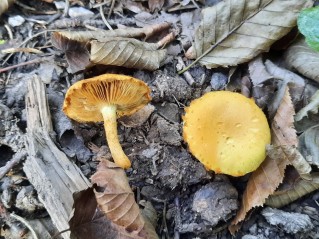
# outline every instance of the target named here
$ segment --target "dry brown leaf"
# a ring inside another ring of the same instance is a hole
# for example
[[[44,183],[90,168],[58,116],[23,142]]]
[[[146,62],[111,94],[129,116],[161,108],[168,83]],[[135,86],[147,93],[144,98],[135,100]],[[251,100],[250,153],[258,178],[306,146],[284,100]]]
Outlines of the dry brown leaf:
[[[295,128],[294,127],[294,118],[295,112],[290,95],[289,91],[289,87],[286,87],[284,96],[278,109],[271,125],[272,137],[272,144],[275,146],[293,146],[297,147],[298,145],[298,140]]]
[[[275,160],[288,161],[292,164],[302,178],[305,179],[309,180],[310,179],[309,175],[311,171],[312,170],[310,165],[296,147],[283,145],[279,146],[268,145],[267,148],[267,155],[271,158]]]
[[[254,171],[250,177],[243,195],[241,207],[236,216],[231,223],[229,230],[233,235],[238,229],[238,223],[244,220],[247,214],[252,208],[263,205],[267,197],[275,192],[276,189],[280,184],[283,181],[285,169],[290,162],[286,157],[278,158],[272,158],[268,156],[255,172]],[[271,128],[272,138],[272,144],[276,146],[284,146],[297,147],[298,141],[296,131],[293,126],[294,118],[294,110],[290,95],[287,87],[282,101],[273,120]]]
[[[6,12],[11,5],[16,1],[14,0],[1,0],[0,3],[0,16],[5,12]]]
[[[249,69],[250,77],[254,86],[261,84],[270,79],[273,79],[273,76],[269,74],[263,62],[262,57],[260,54],[259,56],[250,61],[248,65]]]
[[[135,39],[115,37],[112,37],[107,39],[105,38],[103,42],[95,41],[97,40],[91,41],[91,62],[95,64],[102,64],[107,65],[122,66],[130,68],[142,69],[151,70],[155,70],[159,68],[163,63],[166,57],[166,49],[157,50],[158,46],[156,43],[148,43],[139,41]]]
[[[77,41],[68,39],[68,38],[63,36],[57,32],[56,32],[52,34],[51,41],[53,45],[54,46],[65,53],[66,59],[69,65],[70,72],[73,73],[83,70],[90,64],[90,54],[87,48],[86,43],[82,43]]]
[[[151,36],[158,32],[163,31],[168,29],[171,25],[170,23],[164,22],[165,23],[156,24],[139,28],[125,27],[127,28],[116,29],[112,31],[99,29],[94,31],[61,31],[59,32],[61,35],[70,39],[82,42],[88,42],[92,40],[96,40],[102,42],[103,42],[111,37],[137,38],[144,38],[144,40],[148,39]]]
[[[196,52],[196,61],[208,67],[231,66],[239,64],[248,61],[262,52],[268,51],[271,45],[277,40],[285,35],[296,25],[296,21],[299,11],[304,8],[312,6],[313,2],[310,0],[291,0],[287,1],[277,0],[249,0],[235,1],[227,0],[221,2],[214,6],[203,9],[202,14],[202,21],[200,26],[196,32],[194,45],[190,51]]]
[[[289,161],[283,161],[277,160],[267,157],[263,163],[259,167],[256,171],[254,171],[250,177],[245,190],[242,198],[241,207],[236,216],[231,223],[229,227],[230,232],[233,234],[239,229],[238,226],[239,223],[244,220],[247,214],[252,208],[260,206],[264,204],[267,197],[275,192],[276,188],[279,186],[283,179],[286,166],[289,164]]]
[[[307,161],[314,165],[319,166],[319,125],[316,125],[309,128],[299,136],[299,144],[300,152],[306,157]]]
[[[289,189],[287,189],[283,191],[278,191],[273,194],[266,200],[266,204],[269,206],[278,208],[287,205],[292,202],[307,194],[308,194],[318,189],[319,189],[319,173],[314,173],[309,176],[311,176],[311,180],[305,180],[301,178],[300,178],[292,185],[294,186]]]
[[[155,108],[153,105],[149,104],[147,105],[132,115],[128,116],[124,116],[120,118],[119,119],[120,123],[126,127],[138,127],[145,123],[148,119],[150,115],[154,112]]]
[[[163,0],[148,0],[148,5],[151,12],[158,11],[160,11],[161,10],[163,6],[165,1]]]
[[[99,239],[145,239],[134,234],[127,232],[124,227],[121,227],[113,223],[113,222],[106,218],[102,211],[98,207],[97,209],[97,204],[93,189],[92,187],[88,189],[74,194],[74,198],[73,213],[69,222],[71,234],[70,237],[72,239],[86,239],[90,238]]]
[[[304,39],[305,38],[302,38],[290,46],[287,50],[285,54],[285,60],[289,66],[294,68],[299,72],[305,76],[318,82],[319,82],[319,53],[311,49],[306,43]]]
[[[295,120],[298,121],[302,120],[305,117],[307,117],[309,112],[315,114],[319,113],[318,112],[319,104],[319,90],[314,93],[314,94],[311,98],[309,103],[298,112],[295,117]]]
[[[135,201],[133,192],[130,187],[124,170],[108,160],[102,160],[98,166],[97,171],[91,178],[92,183],[96,183],[100,191],[95,191],[96,200],[99,206],[109,220],[123,228],[132,235],[143,238],[151,239],[159,238],[150,223],[146,223],[145,220],[141,214],[138,206]]]

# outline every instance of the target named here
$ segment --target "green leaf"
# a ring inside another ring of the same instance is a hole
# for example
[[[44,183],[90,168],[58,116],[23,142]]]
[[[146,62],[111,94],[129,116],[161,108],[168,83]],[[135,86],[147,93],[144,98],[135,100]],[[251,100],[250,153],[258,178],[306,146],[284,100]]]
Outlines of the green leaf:
[[[0,38],[0,45],[5,43],[6,41],[5,40],[1,40]]]
[[[308,45],[312,48],[317,51],[319,51],[319,6],[311,8],[309,8],[302,11],[301,12],[297,20],[299,31],[306,37],[306,41]]]

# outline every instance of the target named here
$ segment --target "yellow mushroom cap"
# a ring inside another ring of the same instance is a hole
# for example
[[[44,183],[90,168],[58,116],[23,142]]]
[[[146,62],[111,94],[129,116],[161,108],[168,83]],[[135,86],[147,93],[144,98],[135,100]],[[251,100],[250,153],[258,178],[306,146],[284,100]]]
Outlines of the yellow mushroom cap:
[[[142,81],[129,76],[113,74],[106,74],[95,77],[79,81],[70,87],[66,94],[63,109],[64,113],[69,117],[80,122],[100,122],[104,120],[101,111],[104,106],[112,105],[116,106],[117,112],[117,117],[119,117],[132,114],[140,109],[151,100],[149,87]]]
[[[266,156],[266,145],[270,143],[271,138],[269,125],[265,116],[261,109],[256,105],[253,99],[249,99],[238,93],[224,91],[208,92],[203,96],[191,102],[190,106],[185,111],[183,133],[184,140],[188,143],[191,152],[206,168],[216,172],[236,176],[241,176],[253,171],[262,163]]]

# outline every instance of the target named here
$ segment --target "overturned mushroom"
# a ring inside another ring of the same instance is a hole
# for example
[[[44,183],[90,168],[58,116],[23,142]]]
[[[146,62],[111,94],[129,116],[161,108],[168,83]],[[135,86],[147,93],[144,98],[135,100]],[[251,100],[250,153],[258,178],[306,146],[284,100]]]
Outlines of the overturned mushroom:
[[[132,114],[143,107],[145,105],[151,100],[149,87],[144,82],[129,76],[112,74],[105,74],[92,78],[83,80],[76,83],[70,87],[66,94],[63,109],[64,113],[69,117],[80,122],[100,122],[104,121],[104,126],[106,134],[106,138],[113,158],[116,164],[123,168],[127,169],[131,166],[131,162],[125,154],[119,142],[117,131],[117,117],[119,117]]]
[[[209,169],[219,173],[235,176],[240,176],[253,171],[258,167],[265,158],[266,154],[266,145],[270,143],[270,129],[266,117],[260,108],[255,104],[253,99],[249,99],[238,93],[222,91],[210,92],[198,99],[194,100],[188,108],[186,108],[186,113],[183,119],[184,122],[183,133],[184,140],[188,143],[191,153]]]

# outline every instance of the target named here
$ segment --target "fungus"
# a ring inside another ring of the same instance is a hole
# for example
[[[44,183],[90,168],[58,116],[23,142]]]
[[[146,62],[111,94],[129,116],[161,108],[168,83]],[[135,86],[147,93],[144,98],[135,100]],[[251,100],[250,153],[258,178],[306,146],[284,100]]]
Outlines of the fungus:
[[[105,74],[92,78],[83,80],[76,83],[70,87],[66,94],[63,107],[64,113],[70,118],[79,122],[100,122],[104,121],[104,126],[107,140],[114,162],[119,166],[125,169],[129,168],[132,165],[130,161],[123,151],[118,139],[117,130],[117,118],[126,115],[130,115],[139,110],[151,100],[149,87],[144,82],[129,76],[113,74]]]
[[[186,113],[184,117],[183,135],[184,139],[188,144],[190,151],[206,168],[216,172],[236,176],[241,176],[255,170],[262,162],[266,156],[266,145],[270,143],[270,129],[266,118],[262,110],[255,104],[253,99],[249,99],[238,93],[224,91],[208,92],[203,96],[191,102],[190,106],[185,109]]]

